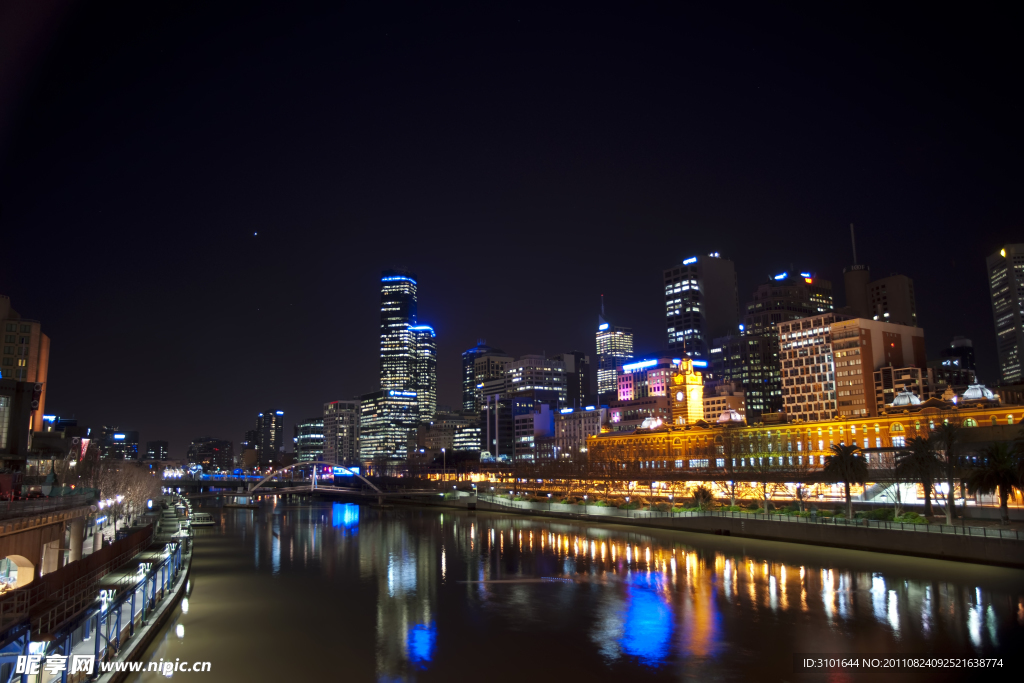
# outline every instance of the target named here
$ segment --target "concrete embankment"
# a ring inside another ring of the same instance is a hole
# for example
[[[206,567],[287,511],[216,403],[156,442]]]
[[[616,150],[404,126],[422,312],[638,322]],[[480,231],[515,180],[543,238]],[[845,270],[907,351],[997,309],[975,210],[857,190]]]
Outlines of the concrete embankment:
[[[704,517],[620,517],[514,508],[477,500],[476,509],[489,511],[585,521],[606,524],[615,524],[713,534],[895,554],[1019,568],[1024,568],[1024,542],[1000,538],[869,528],[864,527],[710,516]],[[467,507],[450,500],[451,507]]]

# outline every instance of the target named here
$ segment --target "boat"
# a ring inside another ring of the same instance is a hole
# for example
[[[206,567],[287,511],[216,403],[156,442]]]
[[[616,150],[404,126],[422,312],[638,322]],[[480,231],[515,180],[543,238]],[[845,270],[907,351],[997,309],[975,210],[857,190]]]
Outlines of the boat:
[[[210,513],[196,512],[192,516],[190,522],[192,527],[216,526],[216,522]]]

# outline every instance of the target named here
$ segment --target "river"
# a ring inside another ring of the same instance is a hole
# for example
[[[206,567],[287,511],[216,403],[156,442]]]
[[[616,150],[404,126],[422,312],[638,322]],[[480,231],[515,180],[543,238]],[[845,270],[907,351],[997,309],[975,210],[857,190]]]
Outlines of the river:
[[[424,681],[481,678],[488,681],[609,680],[791,681],[851,680],[840,674],[794,673],[794,653],[893,653],[1004,657],[1003,672],[1021,664],[1014,654],[1024,645],[1024,571],[800,545],[428,507],[377,508],[337,503],[298,504],[268,497],[257,511],[202,507],[220,521],[216,527],[197,530],[190,592],[146,653],[145,661],[211,661],[211,672],[173,675],[195,681],[343,680],[348,681]],[[977,671],[903,671],[891,680],[964,680]],[[154,681],[165,677],[150,672],[133,680]]]

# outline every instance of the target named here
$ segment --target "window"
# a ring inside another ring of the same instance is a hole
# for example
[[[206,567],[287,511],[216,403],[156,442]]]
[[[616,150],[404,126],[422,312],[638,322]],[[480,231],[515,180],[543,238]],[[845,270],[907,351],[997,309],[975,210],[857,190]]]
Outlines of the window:
[[[869,448],[869,440],[868,438],[864,438],[863,444],[863,448]]]
[[[1009,425],[1013,425],[1014,423],[1014,419],[1012,414],[1008,415],[1007,416],[1007,424]]]
[[[891,440],[894,447],[901,448],[905,447],[905,436],[893,436]]]
[[[23,333],[30,333],[31,331],[31,326],[29,325],[21,325],[20,331]]]
[[[965,427],[978,427],[977,421],[973,418],[968,418],[964,420],[963,425]]]

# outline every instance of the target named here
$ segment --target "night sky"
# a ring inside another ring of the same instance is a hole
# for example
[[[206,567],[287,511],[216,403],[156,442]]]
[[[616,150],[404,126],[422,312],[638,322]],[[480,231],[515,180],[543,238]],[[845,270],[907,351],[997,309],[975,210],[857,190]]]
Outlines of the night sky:
[[[482,339],[515,355],[593,349],[600,294],[612,322],[634,327],[639,351],[664,347],[661,270],[691,255],[717,251],[737,264],[741,306],[768,275],[795,267],[831,279],[842,306],[842,267],[852,262],[848,223],[858,225],[858,255],[879,277],[896,271],[914,278],[920,322],[933,355],[957,333],[973,338],[983,380],[996,380],[995,342],[983,259],[1005,242],[1022,241],[1020,64],[1024,63],[1011,6],[932,6],[904,10],[860,4],[724,4],[665,13],[654,6],[623,2],[620,11],[483,3],[472,9],[365,3],[66,2],[8,2],[0,12],[0,288],[23,316],[40,320],[52,341],[47,411],[171,440],[172,457],[183,457],[190,439],[211,434],[238,442],[266,407],[286,411],[288,439],[294,420],[321,414],[322,403],[378,389],[379,271],[401,265],[418,272],[420,319],[438,330],[439,403],[460,404],[460,353]]]

